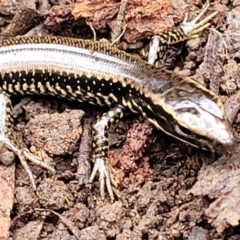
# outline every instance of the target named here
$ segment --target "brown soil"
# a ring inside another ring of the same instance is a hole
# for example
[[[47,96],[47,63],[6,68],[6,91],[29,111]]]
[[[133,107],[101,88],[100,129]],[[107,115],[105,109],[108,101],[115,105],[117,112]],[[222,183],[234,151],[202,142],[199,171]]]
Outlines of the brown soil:
[[[191,240],[224,239],[240,239],[240,230],[239,226],[240,216],[239,204],[240,198],[240,143],[240,115],[239,111],[240,103],[240,1],[217,1],[213,1],[209,13],[217,9],[220,13],[211,21],[212,29],[203,32],[198,38],[190,40],[183,44],[181,54],[177,58],[173,71],[186,76],[190,76],[205,85],[221,97],[233,126],[239,145],[228,155],[218,156],[192,148],[154,129],[146,120],[136,115],[127,115],[110,133],[110,160],[115,170],[115,178],[119,186],[114,191],[117,199],[112,203],[107,196],[104,202],[100,199],[98,178],[91,186],[85,184],[90,168],[91,136],[91,124],[105,111],[82,106],[77,103],[47,97],[13,98],[16,137],[26,143],[33,153],[40,156],[56,169],[56,174],[52,175],[35,165],[30,165],[37,187],[37,192],[33,191],[27,175],[17,160],[16,165],[0,166],[0,180],[1,184],[0,239],[83,240],[115,240],[130,239],[134,240],[187,239]],[[1,36],[12,37],[19,35],[46,34],[67,36],[92,39],[93,35],[88,23],[96,30],[97,39],[110,39],[110,32],[117,23],[116,17],[121,3],[111,0],[62,0],[56,1],[38,0],[0,0],[0,16]],[[137,55],[140,48],[147,46],[148,40],[153,34],[158,34],[182,22],[186,10],[190,10],[189,18],[194,18],[201,8],[202,1],[187,0],[188,5],[181,0],[173,1],[129,0],[125,18],[127,27],[118,47]]]

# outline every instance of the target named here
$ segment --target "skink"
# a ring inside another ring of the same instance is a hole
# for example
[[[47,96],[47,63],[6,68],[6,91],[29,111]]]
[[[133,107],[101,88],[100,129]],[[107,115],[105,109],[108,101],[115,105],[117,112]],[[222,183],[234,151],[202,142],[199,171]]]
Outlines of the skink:
[[[116,185],[111,173],[111,167],[108,161],[108,130],[111,125],[117,123],[120,118],[124,116],[125,111],[141,114],[158,129],[178,139],[195,147],[221,153],[231,150],[234,145],[234,139],[231,126],[227,119],[223,106],[218,96],[208,90],[198,83],[188,78],[184,78],[167,71],[159,69],[104,43],[78,39],[46,36],[48,37],[31,37],[8,39],[0,42],[0,91],[3,102],[2,106],[6,113],[4,122],[0,125],[2,138],[0,139],[3,145],[18,155],[26,169],[26,159],[41,163],[41,166],[53,171],[53,169],[42,163],[39,158],[31,154],[25,147],[21,146],[13,139],[11,110],[9,96],[14,95],[49,95],[100,106],[106,106],[110,108],[94,126],[93,149],[93,159],[95,163],[90,179],[92,182],[97,172],[100,176],[100,193],[103,198],[105,181],[109,195],[114,199],[111,184]],[[28,171],[29,175],[33,182],[32,175]]]
[[[95,165],[91,181],[98,170],[102,178],[106,177],[107,182],[112,181],[108,170],[104,167],[108,158],[108,142],[107,131],[111,124],[116,123],[124,114],[126,110],[136,113],[140,113],[144,116],[157,128],[174,137],[195,147],[211,151],[224,152],[230,149],[234,143],[231,127],[226,117],[223,106],[218,96],[208,90],[201,85],[188,78],[179,77],[170,72],[159,69],[112,47],[102,43],[68,38],[54,37],[30,37],[26,38],[18,38],[5,40],[0,43],[0,92],[10,95],[21,95],[32,94],[51,95],[77,101],[100,106],[106,105],[110,109],[94,126],[95,135],[93,141]],[[112,195],[111,190],[107,189]]]

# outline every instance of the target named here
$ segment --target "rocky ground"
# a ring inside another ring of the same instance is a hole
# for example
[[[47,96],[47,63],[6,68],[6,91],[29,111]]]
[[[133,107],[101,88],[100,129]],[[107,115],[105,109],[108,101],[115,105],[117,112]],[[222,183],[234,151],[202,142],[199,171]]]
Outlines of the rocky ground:
[[[232,152],[222,156],[200,151],[184,144],[154,129],[148,122],[138,115],[127,115],[110,133],[110,160],[116,171],[115,178],[118,183],[118,188],[114,190],[117,199],[112,203],[108,197],[103,202],[99,196],[99,184],[97,178],[91,186],[79,185],[76,177],[77,173],[87,173],[92,165],[90,160],[91,144],[91,126],[104,111],[97,108],[81,106],[79,103],[37,96],[39,97],[15,97],[13,100],[16,138],[27,145],[33,153],[39,155],[56,170],[56,174],[52,175],[37,166],[30,164],[38,190],[33,191],[27,175],[18,161],[9,167],[0,165],[0,200],[0,239],[31,239],[54,240],[60,239],[115,240],[130,239],[134,240],[173,239],[205,240],[240,239],[239,221],[240,217],[239,205],[240,199],[240,144]],[[211,28],[201,33],[200,37],[185,42],[178,52],[172,70],[184,76],[189,76],[203,84],[221,97],[232,125],[238,143],[240,138],[240,77],[240,1],[213,0],[207,15],[215,10],[219,12],[211,22]],[[1,38],[14,37],[21,35],[48,34],[93,39],[93,28],[99,41],[110,41],[115,38],[111,34],[119,24],[118,16],[120,1],[106,0],[65,0],[54,1],[42,0],[0,0],[0,14]],[[187,10],[190,18],[194,18],[201,9],[203,2],[196,0],[159,1],[141,0],[129,0],[125,16],[126,30],[117,47],[139,56],[139,51],[148,45],[149,38],[181,23]]]

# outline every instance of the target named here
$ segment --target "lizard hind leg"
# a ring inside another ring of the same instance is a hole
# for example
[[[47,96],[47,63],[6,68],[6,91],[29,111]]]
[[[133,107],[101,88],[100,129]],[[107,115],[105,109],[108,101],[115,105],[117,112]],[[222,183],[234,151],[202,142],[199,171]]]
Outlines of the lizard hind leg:
[[[48,170],[54,174],[55,170],[42,161],[42,159],[34,155],[22,144],[18,142],[14,139],[13,126],[12,107],[10,98],[7,94],[3,93],[0,93],[0,150],[4,147],[8,149],[10,151],[17,155],[21,163],[21,164],[27,173],[30,179],[30,181],[35,191],[36,187],[33,175],[28,165],[27,160],[28,160],[39,166]]]

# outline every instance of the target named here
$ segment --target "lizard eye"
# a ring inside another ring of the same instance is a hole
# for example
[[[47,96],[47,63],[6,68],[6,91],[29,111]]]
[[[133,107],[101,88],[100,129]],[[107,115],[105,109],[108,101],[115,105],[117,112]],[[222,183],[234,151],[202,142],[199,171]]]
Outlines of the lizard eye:
[[[192,135],[192,132],[188,129],[179,125],[176,125],[175,127],[175,131],[180,135],[184,136],[189,137]]]
[[[218,142],[215,146],[218,150],[222,150],[223,148],[222,144]]]

